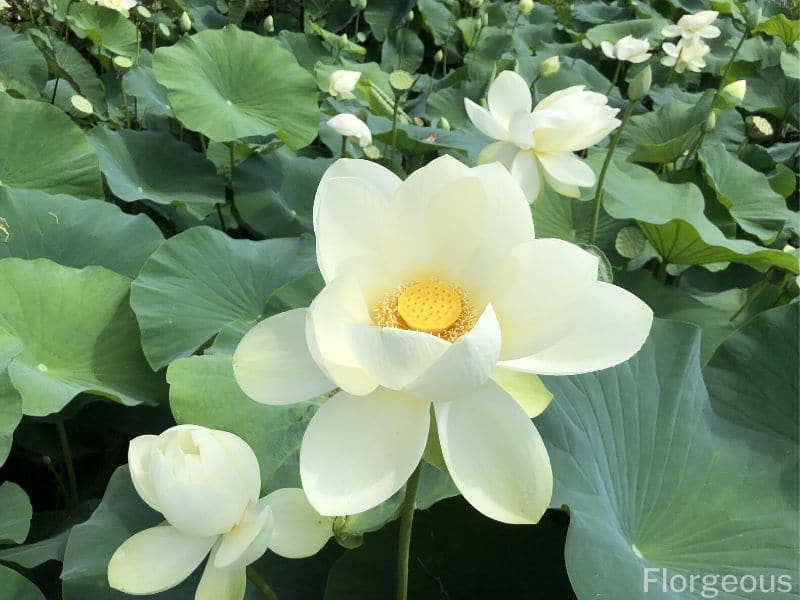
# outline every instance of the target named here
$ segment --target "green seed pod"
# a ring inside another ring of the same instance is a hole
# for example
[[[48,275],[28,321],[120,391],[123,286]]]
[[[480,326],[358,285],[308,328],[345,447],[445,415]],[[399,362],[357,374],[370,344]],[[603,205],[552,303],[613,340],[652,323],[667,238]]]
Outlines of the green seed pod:
[[[402,70],[394,70],[389,76],[389,82],[394,91],[400,93],[409,90],[413,86],[414,80],[412,75],[406,71]]]
[[[93,106],[89,100],[80,95],[74,95],[70,97],[70,107],[69,112],[72,117],[84,119],[91,116],[94,114]]]

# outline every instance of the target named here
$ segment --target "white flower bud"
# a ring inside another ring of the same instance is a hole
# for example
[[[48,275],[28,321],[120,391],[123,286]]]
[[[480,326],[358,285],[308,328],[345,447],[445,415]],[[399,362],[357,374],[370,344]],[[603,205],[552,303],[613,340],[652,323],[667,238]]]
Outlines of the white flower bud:
[[[534,0],[519,0],[518,5],[517,3],[517,8],[520,14],[524,15],[528,15],[533,11],[534,7]]]
[[[742,79],[733,82],[723,87],[722,91],[730,95],[734,98],[739,102],[743,101],[744,97],[745,97],[747,84],[746,80]]]
[[[187,13],[187,12],[183,11],[180,17],[179,21],[180,27],[182,32],[186,33],[190,31],[192,27],[192,23],[191,19]]]
[[[330,95],[342,99],[352,99],[355,97],[352,93],[361,77],[361,73],[357,71],[341,70],[334,71],[330,77],[329,92]]]
[[[440,63],[443,59],[443,52],[440,48],[434,55],[433,59],[435,63]]]
[[[560,69],[560,59],[558,55],[547,58],[547,59],[540,63],[538,70],[540,77],[547,78],[556,75]]]
[[[335,116],[328,120],[327,124],[340,135],[347,137],[353,137],[358,139],[359,146],[363,148],[372,144],[372,135],[367,125],[355,115],[347,113],[343,113]]]
[[[449,131],[451,130],[451,126],[449,122],[445,117],[441,117],[439,123],[439,127],[444,130]]]
[[[264,20],[263,22],[263,26],[264,30],[270,33],[274,32],[274,19],[272,15],[268,15]]]

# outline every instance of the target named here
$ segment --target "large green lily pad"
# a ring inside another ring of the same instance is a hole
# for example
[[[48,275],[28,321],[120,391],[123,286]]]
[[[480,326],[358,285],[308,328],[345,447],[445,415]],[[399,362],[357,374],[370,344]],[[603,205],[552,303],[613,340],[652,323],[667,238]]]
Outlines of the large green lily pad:
[[[276,239],[259,242],[232,239],[220,231],[205,227],[194,227],[168,240],[150,257],[132,286],[131,303],[141,327],[144,352],[152,367],[159,369],[177,358],[188,356],[230,324],[241,321],[252,325],[265,316],[265,305],[272,293],[288,282],[317,269],[313,242],[296,238]]]
[[[157,81],[166,87],[170,102],[177,117],[186,127],[202,133],[218,143],[249,137],[274,134],[293,150],[308,145],[317,135],[319,112],[315,96],[316,85],[313,78],[277,40],[241,30],[233,25],[220,30],[208,30],[183,38],[172,46],[157,49],[153,61],[153,68]]]
[[[18,484],[6,480],[0,487],[0,543],[11,542],[17,544],[24,542],[29,532],[32,513],[32,507],[27,494]]]
[[[798,312],[800,305],[795,303],[761,313],[727,338],[717,350],[704,371],[704,375],[715,411],[722,416],[741,425],[762,431],[766,434],[782,438],[796,445],[798,440],[798,379]]]
[[[543,378],[555,399],[536,422],[549,450],[556,482],[552,507],[569,506],[570,524],[565,553],[570,580],[579,599],[642,598],[645,578],[655,582],[648,585],[647,597],[676,600],[702,598],[696,586],[694,594],[680,587],[680,580],[673,580],[678,592],[661,591],[675,575],[685,579],[716,576],[717,590],[722,576],[746,577],[795,576],[798,533],[796,447],[721,419],[713,413],[699,367],[700,335],[694,326],[657,320],[650,338],[638,355],[617,367],[586,375]],[[720,598],[770,598],[768,594],[720,594]],[[746,405],[752,399],[738,395],[730,401]]]
[[[128,277],[135,277],[145,260],[164,240],[157,226],[145,215],[131,215],[124,213],[114,204],[92,200],[80,200],[66,195],[51,195],[34,190],[0,188],[0,216],[5,219],[9,239],[0,234],[0,258],[13,257],[27,259],[46,258],[68,267],[81,268],[93,265],[102,266]]]
[[[45,597],[37,587],[23,576],[10,568],[0,565],[0,589],[6,597],[16,600],[45,600]]]
[[[771,188],[767,177],[729,153],[721,142],[710,144],[704,144],[697,155],[702,163],[709,183],[715,191],[718,199],[729,211],[734,220],[746,231],[767,242],[773,241],[782,230],[787,220],[793,217],[792,213],[788,210],[784,199]]]
[[[84,134],[63,112],[51,104],[30,100],[14,99],[0,92],[0,185],[15,188],[36,189],[50,193],[66,194],[82,198],[103,198],[103,193],[98,161]]]
[[[44,58],[32,41],[23,34],[16,33],[6,26],[0,24],[0,87],[7,91],[13,91],[20,95],[31,98],[37,98],[41,89],[47,81],[48,69]]]
[[[101,169],[112,192],[121,199],[129,202],[145,199],[162,204],[184,205],[190,213],[199,218],[206,217],[216,204],[224,202],[225,197],[224,184],[212,163],[188,145],[179,141],[168,133],[126,130],[115,131],[101,127],[95,127],[89,135],[89,141],[99,157]]]
[[[39,416],[57,412],[79,393],[86,392],[103,396],[129,405],[158,402],[163,392],[159,378],[148,368],[141,351],[136,320],[128,304],[130,280],[102,267],[89,267],[79,270],[67,268],[45,259],[29,261],[14,258],[0,259],[0,326],[19,341],[23,350],[7,365],[11,382],[22,396],[24,414]]]
[[[760,270],[775,266],[797,274],[800,270],[797,258],[788,253],[759,246],[747,240],[727,238],[704,214],[705,203],[699,188],[692,183],[673,184],[662,181],[651,170],[623,161],[611,161],[604,187],[603,207],[613,217],[619,219],[635,219],[656,251],[669,263],[696,265],[730,261],[745,264]],[[600,153],[596,153],[589,161],[596,165],[600,162]]]

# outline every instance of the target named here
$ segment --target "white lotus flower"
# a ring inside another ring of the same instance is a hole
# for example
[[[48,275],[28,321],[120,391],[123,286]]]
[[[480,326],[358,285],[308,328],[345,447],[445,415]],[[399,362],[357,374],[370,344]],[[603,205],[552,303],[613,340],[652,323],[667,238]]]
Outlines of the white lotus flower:
[[[710,52],[710,47],[697,37],[691,39],[681,39],[677,45],[669,42],[662,43],[662,48],[667,55],[660,59],[661,64],[675,69],[676,73],[682,73],[686,70],[694,72],[700,72],[707,65],[703,57]]]
[[[345,137],[353,137],[358,139],[359,146],[363,148],[372,144],[372,135],[367,125],[355,115],[347,113],[343,113],[335,116],[328,120],[327,123],[331,128],[339,134]]]
[[[153,594],[176,586],[189,576],[210,553],[195,596],[195,600],[242,600],[245,589],[245,567],[256,560],[269,548],[279,555],[291,558],[310,556],[319,551],[331,536],[332,520],[315,512],[300,488],[278,490],[259,500],[261,482],[258,462],[250,447],[238,437],[229,433],[192,425],[181,425],[169,429],[158,436],[144,435],[131,440],[128,456],[132,481],[141,498],[152,508],[164,515],[167,523],[136,533],[117,549],[109,562],[108,577],[110,586],[129,594]]]
[[[597,258],[577,246],[558,239],[535,239],[530,207],[513,177],[499,163],[468,168],[447,155],[412,173],[404,182],[379,164],[361,160],[338,160],[324,174],[315,199],[313,217],[319,266],[326,285],[308,309],[296,309],[265,319],[246,334],[233,355],[234,376],[244,393],[264,404],[289,404],[342,388],[322,405],[307,427],[300,451],[301,478],[310,502],[322,515],[351,515],[374,507],[399,490],[417,467],[426,445],[433,406],[442,452],[452,478],[465,498],[483,514],[506,523],[536,523],[549,504],[553,484],[549,460],[540,436],[522,408],[489,376],[498,365],[525,372],[556,374],[580,373],[608,367],[630,358],[646,340],[653,314],[643,302],[623,289],[597,281]]]
[[[721,33],[720,29],[712,24],[716,19],[719,13],[716,11],[706,10],[692,14],[688,14],[681,17],[678,21],[677,25],[674,24],[664,27],[661,32],[664,37],[676,37],[680,36],[684,39],[689,39],[702,38],[711,39],[719,37]]]
[[[607,106],[607,97],[599,93],[584,91],[584,86],[574,86],[551,94],[545,98],[531,111],[532,101],[528,86],[522,77],[511,71],[502,71],[488,89],[488,111],[469,99],[465,99],[466,110],[473,124],[485,135],[499,141],[484,148],[479,157],[479,163],[500,162],[513,174],[531,203],[539,196],[544,180],[559,193],[571,197],[580,196],[579,187],[591,187],[597,179],[592,169],[573,153],[598,143],[621,123],[615,116],[619,111]]]
[[[361,73],[357,71],[343,70],[337,70],[332,73],[330,78],[329,91],[329,95],[343,99],[352,99],[355,97],[352,93],[361,77]]]
[[[87,3],[92,4],[96,4],[117,11],[125,16],[129,16],[129,10],[137,5],[137,0],[87,0]]]
[[[608,58],[635,63],[639,63],[644,62],[651,57],[649,42],[647,39],[641,39],[635,38],[631,35],[627,35],[619,40],[614,44],[607,41],[601,41],[601,47],[602,51]]]

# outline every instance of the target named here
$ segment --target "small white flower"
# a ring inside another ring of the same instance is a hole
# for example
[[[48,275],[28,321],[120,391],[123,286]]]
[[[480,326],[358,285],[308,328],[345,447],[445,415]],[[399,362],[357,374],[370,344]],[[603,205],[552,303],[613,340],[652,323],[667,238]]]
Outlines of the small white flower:
[[[531,210],[520,188],[505,168],[497,163],[470,168],[445,155],[414,172],[404,181],[379,164],[363,160],[338,160],[324,173],[314,201],[313,218],[318,264],[326,285],[309,307],[281,313],[259,323],[245,335],[233,355],[233,371],[240,388],[254,400],[268,404],[290,404],[340,388],[311,418],[300,448],[300,473],[309,501],[323,515],[353,514],[375,507],[398,491],[417,467],[427,443],[433,411],[442,452],[451,477],[467,501],[488,517],[507,523],[535,523],[551,502],[552,476],[546,448],[526,412],[490,376],[496,366],[532,373],[566,374],[607,368],[634,355],[648,336],[653,312],[640,300],[623,289],[597,280],[599,259],[577,246],[558,239],[535,239]]]
[[[710,24],[715,21],[718,15],[717,11],[706,10],[693,14],[685,15],[680,18],[677,24],[669,25],[663,28],[661,34],[666,37],[680,37],[684,39],[702,38],[711,39],[719,37],[721,33],[719,28]]]
[[[87,0],[87,3],[92,4],[96,4],[117,11],[125,16],[129,16],[129,10],[137,5],[137,0]]]
[[[534,7],[534,0],[519,0],[518,5],[517,3],[517,8],[520,14],[524,15],[528,15],[533,11]]]
[[[746,80],[742,79],[741,80],[737,80],[729,84],[722,88],[722,91],[729,94],[734,98],[740,102],[744,99],[746,93],[747,85]]]
[[[131,440],[128,456],[131,478],[140,497],[153,509],[163,514],[167,523],[137,533],[123,543],[111,557],[108,567],[108,578],[110,586],[129,594],[152,594],[172,588],[187,578],[210,553],[195,596],[199,600],[243,600],[245,585],[245,567],[259,558],[269,548],[281,556],[296,558],[313,555],[323,547],[332,534],[332,519],[316,514],[302,490],[296,488],[278,490],[259,500],[261,482],[258,462],[250,447],[238,437],[229,433],[192,425],[181,425],[169,429],[158,436],[144,435]]]
[[[601,41],[601,47],[602,51],[608,58],[635,63],[639,63],[644,62],[651,57],[650,49],[648,40],[635,38],[631,35],[627,35],[614,44],[607,41]]]
[[[607,106],[607,96],[584,90],[584,86],[574,86],[551,94],[545,98],[531,111],[532,101],[528,86],[522,77],[511,71],[502,71],[490,86],[488,93],[488,110],[465,98],[466,110],[473,124],[485,135],[499,141],[485,147],[479,158],[480,163],[500,162],[508,169],[521,186],[531,203],[540,195],[544,181],[561,194],[571,197],[579,197],[581,188],[594,185],[596,178],[592,169],[573,153],[598,143],[621,123],[615,116],[619,111]]]
[[[662,44],[662,48],[667,55],[660,59],[660,63],[670,68],[674,66],[676,73],[682,73],[687,70],[694,72],[700,72],[707,65],[703,57],[710,52],[710,47],[698,38],[688,38],[679,40],[677,45],[670,42],[666,42]]]
[[[345,113],[334,116],[326,122],[332,129],[341,135],[347,137],[353,137],[358,139],[359,146],[363,148],[372,144],[372,135],[367,125],[355,115],[348,113]]]
[[[329,88],[329,95],[343,99],[352,99],[355,97],[352,93],[361,77],[361,73],[357,71],[341,70],[337,70],[331,74]]]

